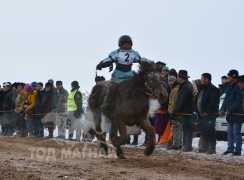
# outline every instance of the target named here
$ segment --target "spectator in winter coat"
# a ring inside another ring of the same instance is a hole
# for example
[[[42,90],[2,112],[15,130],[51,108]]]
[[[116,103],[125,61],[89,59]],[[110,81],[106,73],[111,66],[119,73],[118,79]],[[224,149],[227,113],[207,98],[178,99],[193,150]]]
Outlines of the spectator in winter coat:
[[[227,76],[222,76],[221,79],[221,84],[219,86],[220,92],[220,96],[222,96],[225,92],[226,94],[226,92],[228,89],[229,85]]]
[[[33,89],[31,85],[27,84],[25,87],[25,91],[27,92],[27,100],[24,104],[24,108],[26,124],[28,133],[30,137],[34,136],[34,124],[33,117],[32,113],[33,114],[35,110],[36,98],[37,94],[36,90]]]
[[[173,68],[169,70],[169,75],[172,76],[176,77],[177,79],[177,71]]]
[[[15,108],[15,94],[14,94],[12,89],[11,88],[11,83],[9,82],[5,82],[4,84],[3,82],[3,87],[2,106],[3,114],[2,133],[3,135],[7,135],[12,136],[14,132],[15,126],[15,121],[14,117],[15,117],[13,112]]]
[[[168,111],[170,115],[171,128],[172,134],[171,139],[168,143],[167,149],[173,149],[178,150],[182,148],[182,139],[183,135],[182,124],[181,116],[176,114],[175,115],[175,110],[177,97],[179,90],[179,86],[180,86],[175,76],[169,76],[168,81],[168,83],[171,88],[171,90],[169,98]]]
[[[194,114],[193,112],[194,128],[193,137],[197,137],[200,132],[199,118],[197,114],[197,104],[199,92],[200,92],[202,88],[201,81],[200,79],[197,79],[192,81],[193,89],[193,108]],[[201,136],[200,134],[199,145],[200,147],[201,141]]]
[[[243,113],[244,111],[244,75],[243,75],[239,77],[239,81],[242,93],[243,105]],[[243,118],[243,123],[244,121],[244,116]]]
[[[176,102],[176,106],[175,113],[181,115],[183,128],[183,145],[184,145],[182,150],[185,152],[186,152],[192,151],[192,147],[193,127],[193,88],[192,83],[188,81],[189,75],[188,77],[188,72],[185,70],[180,70],[178,74],[178,81],[180,85],[179,91]]]
[[[79,84],[77,81],[73,81],[71,84],[71,93],[69,93],[68,98],[68,120],[67,122],[69,130],[69,140],[73,140],[73,134],[75,129],[76,133],[76,140],[79,141],[81,136],[81,123],[80,119],[83,112],[84,112],[83,109],[82,105],[83,103],[83,99]]]
[[[228,146],[227,151],[222,154],[225,155],[231,153],[236,156],[237,156],[241,155],[242,147],[242,137],[241,133],[243,108],[242,95],[241,88],[239,85],[238,78],[239,74],[238,71],[233,69],[229,71],[228,75],[228,79],[229,85],[225,98],[220,111],[221,114],[226,114],[227,126],[227,132]]]
[[[198,150],[199,153],[215,154],[216,152],[216,132],[215,127],[216,123],[216,119],[218,116],[219,105],[220,93],[218,88],[214,86],[211,82],[212,76],[211,78],[211,74],[207,73],[203,73],[201,77],[201,84],[203,88],[202,89],[199,93],[198,97],[197,106],[197,111],[199,115],[200,125],[201,139],[202,141]]]
[[[52,111],[56,113],[57,113],[56,126],[57,124],[58,130],[58,138],[65,139],[66,126],[67,122],[67,104],[68,94],[67,90],[63,88],[63,86],[62,81],[56,81],[56,90],[54,93],[52,104]]]
[[[51,112],[51,107],[53,98],[53,94],[54,94],[52,87],[54,86],[49,82],[45,84],[45,94],[43,98],[42,99],[42,103],[41,103],[44,115],[45,114],[47,114]],[[52,120],[51,119],[49,120],[48,121],[44,123],[44,126],[48,129],[48,133],[49,133],[47,137],[45,138],[53,138],[53,133],[55,126]]]
[[[17,113],[16,126],[16,130],[18,130],[17,135],[21,137],[25,137],[27,134],[27,130],[26,123],[24,117],[25,116],[24,109],[24,104],[26,100],[27,102],[27,93],[25,91],[24,86],[25,88],[25,83],[18,83],[17,89],[18,93],[17,97],[15,101],[15,112]]]
[[[166,129],[167,125],[169,121],[169,114],[167,112],[169,100],[169,98],[166,99],[168,100],[164,103],[160,104],[160,108],[157,110],[156,117],[155,126],[156,133],[158,136],[158,142],[159,142]],[[170,94],[170,86],[169,88],[168,80],[166,80],[165,77],[162,76],[161,80],[164,87],[167,91],[168,94]],[[168,79],[168,76],[167,78]]]
[[[46,92],[43,88],[43,83],[39,82],[39,84],[38,82],[35,88],[37,91],[36,103],[35,107],[35,111],[36,115],[34,117],[34,135],[40,137],[44,137],[44,127],[42,121],[41,123],[41,119],[42,119],[44,115],[43,113],[43,109],[41,103],[42,105],[42,100],[46,93]]]
[[[162,75],[165,81],[168,82],[169,73],[169,69],[168,66],[164,66],[162,70]]]

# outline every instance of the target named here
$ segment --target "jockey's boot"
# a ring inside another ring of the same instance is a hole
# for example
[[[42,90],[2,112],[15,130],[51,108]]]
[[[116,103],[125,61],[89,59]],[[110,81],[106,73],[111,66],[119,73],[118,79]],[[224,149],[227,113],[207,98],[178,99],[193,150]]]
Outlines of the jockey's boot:
[[[101,107],[103,113],[107,116],[107,114],[108,114],[113,110],[115,98],[116,93],[118,86],[118,84],[113,82],[111,82],[111,83],[104,99],[103,103]]]

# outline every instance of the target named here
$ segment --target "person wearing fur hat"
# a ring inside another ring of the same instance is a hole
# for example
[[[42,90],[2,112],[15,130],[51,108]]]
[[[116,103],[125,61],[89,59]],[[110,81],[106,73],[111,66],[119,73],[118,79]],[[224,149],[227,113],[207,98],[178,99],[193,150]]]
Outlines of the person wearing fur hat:
[[[25,86],[25,90],[27,93],[27,99],[24,104],[24,107],[25,117],[27,129],[29,136],[30,137],[32,137],[34,134],[34,123],[32,113],[34,113],[36,100],[37,93],[36,90],[34,90],[32,86],[28,84]]]
[[[178,81],[180,85],[179,89],[179,93],[178,93],[176,102],[175,113],[176,114],[180,115],[182,119],[183,135],[183,147],[182,151],[185,152],[193,151],[192,150],[192,142],[194,125],[193,124],[193,101],[192,103],[193,97],[193,88],[192,83],[188,81],[189,75],[188,77],[188,72],[185,70],[179,70],[178,77]]]
[[[69,140],[73,140],[73,135],[75,129],[76,132],[76,140],[79,141],[81,136],[81,124],[80,119],[83,112],[83,98],[81,90],[78,82],[77,81],[73,81],[71,84],[71,93],[69,93],[68,98],[68,121],[67,121],[69,132]]]
[[[227,154],[231,153],[235,156],[239,156],[241,155],[242,147],[242,138],[241,129],[243,121],[242,122],[243,117],[240,115],[243,114],[243,102],[241,88],[238,81],[239,72],[237,70],[233,69],[228,72],[228,77],[229,87],[226,93],[226,95],[220,111],[221,116],[226,114],[227,126],[227,132],[228,146],[227,151],[224,152],[223,155],[227,155]]]
[[[46,114],[50,113],[51,111],[51,107],[54,93],[53,90],[53,85],[49,82],[45,84],[45,94],[43,98],[42,97],[42,102],[41,104],[43,109],[43,113]],[[44,137],[47,138],[53,138],[53,133],[55,126],[51,119],[49,120],[48,121],[44,123],[44,127],[48,129],[48,136]]]

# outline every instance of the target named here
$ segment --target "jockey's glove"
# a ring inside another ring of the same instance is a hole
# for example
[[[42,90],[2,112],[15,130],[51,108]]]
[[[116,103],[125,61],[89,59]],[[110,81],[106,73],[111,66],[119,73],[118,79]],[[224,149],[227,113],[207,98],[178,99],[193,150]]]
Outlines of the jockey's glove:
[[[96,70],[102,70],[101,64],[99,64],[96,66]]]

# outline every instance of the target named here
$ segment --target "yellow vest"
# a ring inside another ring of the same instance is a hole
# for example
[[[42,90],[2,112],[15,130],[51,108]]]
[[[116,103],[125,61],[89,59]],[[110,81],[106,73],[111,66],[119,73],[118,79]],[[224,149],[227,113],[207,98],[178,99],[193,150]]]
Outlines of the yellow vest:
[[[74,97],[77,91],[78,91],[82,94],[80,89],[79,89],[77,90],[76,90],[72,92],[68,95],[68,103],[67,101],[68,107],[68,111],[76,111],[77,109],[76,103],[75,102]],[[82,98],[83,100],[83,95]]]

